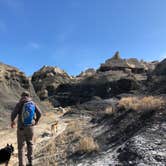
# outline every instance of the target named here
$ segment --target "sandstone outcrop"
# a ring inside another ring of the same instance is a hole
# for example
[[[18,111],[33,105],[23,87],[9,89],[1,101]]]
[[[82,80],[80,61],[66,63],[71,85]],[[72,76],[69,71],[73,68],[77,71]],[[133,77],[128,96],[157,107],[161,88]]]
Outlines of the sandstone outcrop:
[[[119,52],[116,52],[114,56],[111,58],[105,61],[105,63],[101,64],[100,68],[97,70],[102,72],[109,71],[118,71],[120,70],[126,72],[124,71],[129,70],[134,73],[138,73],[137,74],[145,72],[147,69],[143,64],[136,59],[135,58],[127,59],[122,59]]]
[[[31,95],[32,95],[33,99],[39,102],[39,100],[34,90],[30,80],[29,79],[25,74],[16,68],[11,66],[0,63],[0,124],[5,125],[8,123],[9,123],[9,116],[10,113],[14,107],[16,103],[20,97],[21,93],[26,90],[30,91]],[[6,120],[7,118],[8,120]]]
[[[166,59],[164,59],[164,60],[157,64],[157,65],[154,71],[149,74],[148,79],[148,93],[156,94],[160,95],[162,94],[166,94],[166,88],[165,84],[166,80]]]
[[[33,74],[32,79],[32,83],[34,87],[36,92],[40,98],[42,100],[46,99],[54,94],[55,91],[59,85],[69,83],[71,80],[71,76],[70,78],[66,72],[62,70],[57,67],[45,66],[42,67],[42,68]]]
[[[156,67],[154,71],[154,74],[160,76],[166,76],[166,59],[165,59],[159,63]]]
[[[166,158],[165,154],[166,148],[166,137],[165,133],[166,129],[166,106],[165,102],[166,84],[166,59],[159,63],[157,62],[149,62],[139,61],[134,58],[126,59],[122,59],[118,51],[113,58],[107,60],[98,70],[90,69],[87,70],[76,77],[71,77],[64,71],[56,67],[45,66],[33,74],[31,78],[26,77],[25,74],[14,67],[0,63],[0,95],[1,99],[0,104],[0,127],[5,130],[0,133],[5,138],[7,138],[10,130],[6,127],[9,121],[10,113],[23,90],[29,90],[36,101],[42,106],[38,99],[37,95],[49,105],[52,103],[56,108],[51,108],[49,112],[44,112],[42,122],[38,127],[38,138],[35,146],[34,165],[66,165],[91,166],[102,165],[106,166],[113,165],[158,165],[164,166],[166,162]],[[58,119],[58,131],[54,137],[50,133],[50,125]],[[153,95],[154,94],[159,96],[150,96],[148,100],[144,97],[144,93]],[[82,138],[88,139],[84,142],[82,150],[80,144]],[[120,101],[123,101],[120,107]],[[122,99],[126,97],[126,101]],[[6,140],[11,140],[11,137]]]
[[[33,74],[32,78],[32,82],[34,86],[36,92],[41,100],[49,100],[55,106],[63,106],[72,105],[85,102],[91,100],[94,96],[98,96],[104,99],[111,97],[115,97],[122,93],[132,93],[140,88],[140,84],[147,79],[146,71],[149,70],[143,64],[136,59],[132,58],[127,60],[121,58],[118,51],[111,59],[106,60],[106,63],[104,64],[96,71],[93,69],[89,69],[77,76],[76,78],[71,78],[68,74],[62,70],[58,68],[54,67],[45,66],[38,71]]]
[[[156,63],[154,61],[153,63],[151,62],[148,63],[143,61],[140,61],[135,58],[126,59],[122,59],[119,52],[116,52],[114,56],[111,58],[105,61],[105,63],[101,64],[100,68],[98,70],[99,72],[112,71],[129,71],[135,74],[139,74],[147,72],[149,70],[153,70],[155,67]]]
[[[88,69],[80,73],[77,77],[87,77],[95,75],[96,73],[95,69],[91,68]]]

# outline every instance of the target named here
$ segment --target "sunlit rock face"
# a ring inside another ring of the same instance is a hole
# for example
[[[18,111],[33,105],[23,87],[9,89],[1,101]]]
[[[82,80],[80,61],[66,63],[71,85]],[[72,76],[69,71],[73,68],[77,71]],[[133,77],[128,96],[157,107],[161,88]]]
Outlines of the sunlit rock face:
[[[33,87],[29,78],[22,72],[18,69],[14,67],[0,63],[0,123],[2,122],[3,126],[4,125],[9,122],[9,115],[10,113],[13,109],[15,105],[15,104],[19,99],[22,92],[26,90],[30,91],[31,95],[34,99],[38,101],[38,98],[34,91]],[[7,117],[8,121],[6,119]]]
[[[165,59],[159,63],[156,67],[154,71],[154,74],[161,76],[166,76],[166,59]]]
[[[153,94],[162,95],[160,94],[165,95],[166,93],[166,83],[165,85],[166,79],[166,59],[164,59],[164,60],[157,64],[155,70],[150,73],[148,77],[148,91],[152,93]]]
[[[120,70],[125,71],[129,71],[129,70],[133,73],[138,74],[143,73],[149,70],[151,66],[149,63],[145,63],[142,61],[140,61],[135,58],[126,59],[122,59],[119,52],[116,52],[114,56],[111,58],[105,61],[105,63],[101,64],[100,68],[97,70],[103,72],[113,70],[111,71],[116,71]]]
[[[45,66],[42,67],[42,68],[33,74],[32,79],[32,83],[34,86],[36,92],[42,101],[46,99],[54,94],[54,92],[59,85],[62,84],[68,83],[72,80],[71,79],[66,72],[62,70],[57,67]]]

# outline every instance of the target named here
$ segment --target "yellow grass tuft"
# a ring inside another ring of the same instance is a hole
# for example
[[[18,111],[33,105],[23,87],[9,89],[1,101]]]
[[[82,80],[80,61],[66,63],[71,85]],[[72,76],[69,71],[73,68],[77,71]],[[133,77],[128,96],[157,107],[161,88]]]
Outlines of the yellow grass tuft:
[[[75,120],[71,121],[68,125],[68,129],[67,127],[68,131],[69,132],[77,132],[81,130],[80,124],[78,120]]]
[[[165,100],[161,97],[149,96],[145,96],[147,97],[126,97],[121,99],[118,104],[119,107],[122,107],[126,109],[141,110],[158,110],[164,107],[166,104]]]
[[[100,150],[99,149],[99,145],[95,142],[93,137],[89,136],[88,136],[81,138],[79,142],[79,151],[86,152],[92,152]]]
[[[115,112],[114,108],[111,106],[107,107],[105,110],[105,114],[109,115],[113,113],[114,112]]]

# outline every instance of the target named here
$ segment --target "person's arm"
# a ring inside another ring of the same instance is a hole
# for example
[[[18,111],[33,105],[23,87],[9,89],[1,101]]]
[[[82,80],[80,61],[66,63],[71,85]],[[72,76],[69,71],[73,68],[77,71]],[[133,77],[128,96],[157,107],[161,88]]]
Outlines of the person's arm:
[[[18,114],[19,110],[19,103],[17,103],[14,109],[11,114],[11,127],[14,128],[16,124],[15,120]]]
[[[37,125],[41,117],[42,113],[39,107],[35,104],[35,112],[36,114],[35,125]]]

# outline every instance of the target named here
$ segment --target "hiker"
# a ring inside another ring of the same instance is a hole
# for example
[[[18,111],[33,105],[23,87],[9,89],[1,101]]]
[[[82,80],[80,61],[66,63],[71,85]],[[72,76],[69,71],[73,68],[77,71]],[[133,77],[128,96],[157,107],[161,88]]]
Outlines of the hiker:
[[[30,93],[27,91],[26,91],[22,93],[20,101],[16,104],[15,109],[12,111],[11,116],[11,128],[14,128],[16,124],[15,121],[15,120],[18,114],[17,127],[17,134],[18,152],[19,166],[25,166],[26,161],[25,156],[25,142],[27,145],[27,151],[28,165],[26,166],[32,166],[33,152],[33,144],[34,130],[34,126],[37,125],[41,116],[41,111],[38,106],[34,103],[30,97]]]

